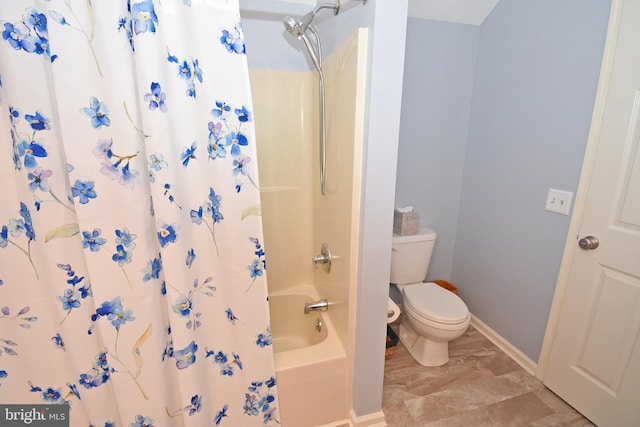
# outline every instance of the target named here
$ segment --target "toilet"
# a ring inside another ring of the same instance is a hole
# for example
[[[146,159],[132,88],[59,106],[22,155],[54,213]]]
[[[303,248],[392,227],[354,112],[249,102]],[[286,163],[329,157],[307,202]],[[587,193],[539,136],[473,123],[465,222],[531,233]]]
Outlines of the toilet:
[[[414,359],[424,366],[441,366],[449,360],[448,343],[462,335],[467,329],[470,323],[471,317],[467,306],[458,296],[434,283],[423,282],[426,276],[436,239],[436,233],[428,228],[420,228],[418,234],[406,236],[393,235],[390,282],[396,288],[403,314],[399,331],[399,337]]]

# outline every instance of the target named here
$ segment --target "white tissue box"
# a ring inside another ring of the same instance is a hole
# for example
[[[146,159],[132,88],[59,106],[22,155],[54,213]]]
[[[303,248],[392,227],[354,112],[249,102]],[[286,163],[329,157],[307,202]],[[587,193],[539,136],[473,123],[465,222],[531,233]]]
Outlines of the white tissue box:
[[[394,212],[393,233],[403,236],[406,235],[414,235],[418,233],[420,220],[420,216],[418,212],[401,212],[395,209]]]

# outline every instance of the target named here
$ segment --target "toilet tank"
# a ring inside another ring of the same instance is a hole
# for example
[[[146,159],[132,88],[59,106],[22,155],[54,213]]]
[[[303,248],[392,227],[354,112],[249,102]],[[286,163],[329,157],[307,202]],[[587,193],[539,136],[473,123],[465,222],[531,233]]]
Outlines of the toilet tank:
[[[414,235],[406,236],[393,235],[392,242],[391,267],[390,282],[394,284],[405,284],[421,282],[425,279],[428,270],[436,239],[436,233],[430,229],[425,227],[419,229],[418,234]]]

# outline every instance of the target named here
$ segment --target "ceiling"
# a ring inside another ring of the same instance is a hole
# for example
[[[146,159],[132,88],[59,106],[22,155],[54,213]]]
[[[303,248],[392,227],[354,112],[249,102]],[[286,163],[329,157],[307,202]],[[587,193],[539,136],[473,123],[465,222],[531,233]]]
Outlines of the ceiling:
[[[410,17],[450,22],[480,26],[500,0],[409,0],[409,15]]]

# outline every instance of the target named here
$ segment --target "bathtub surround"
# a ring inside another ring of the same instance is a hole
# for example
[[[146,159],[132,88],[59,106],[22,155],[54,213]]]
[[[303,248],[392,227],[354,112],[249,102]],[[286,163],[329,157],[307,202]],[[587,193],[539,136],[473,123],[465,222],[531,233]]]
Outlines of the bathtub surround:
[[[276,342],[297,339],[284,327],[288,322],[299,323],[293,315],[306,319],[321,319],[329,334],[325,340],[296,349],[276,347],[275,361],[281,400],[281,419],[283,424],[300,427],[322,425],[347,419],[350,406],[351,365],[353,361],[353,317],[357,270],[362,139],[367,42],[367,30],[360,29],[323,61],[326,84],[327,153],[326,192],[322,196],[319,190],[317,73],[310,71],[289,71],[251,70],[251,77],[260,164],[263,218],[270,298],[275,298],[272,307],[272,332]],[[332,254],[331,271],[313,265],[312,259],[320,253],[323,242],[328,245]],[[303,313],[304,303],[327,298],[329,305],[328,311]],[[294,300],[297,306],[285,308],[290,314],[279,308],[282,299]]]

